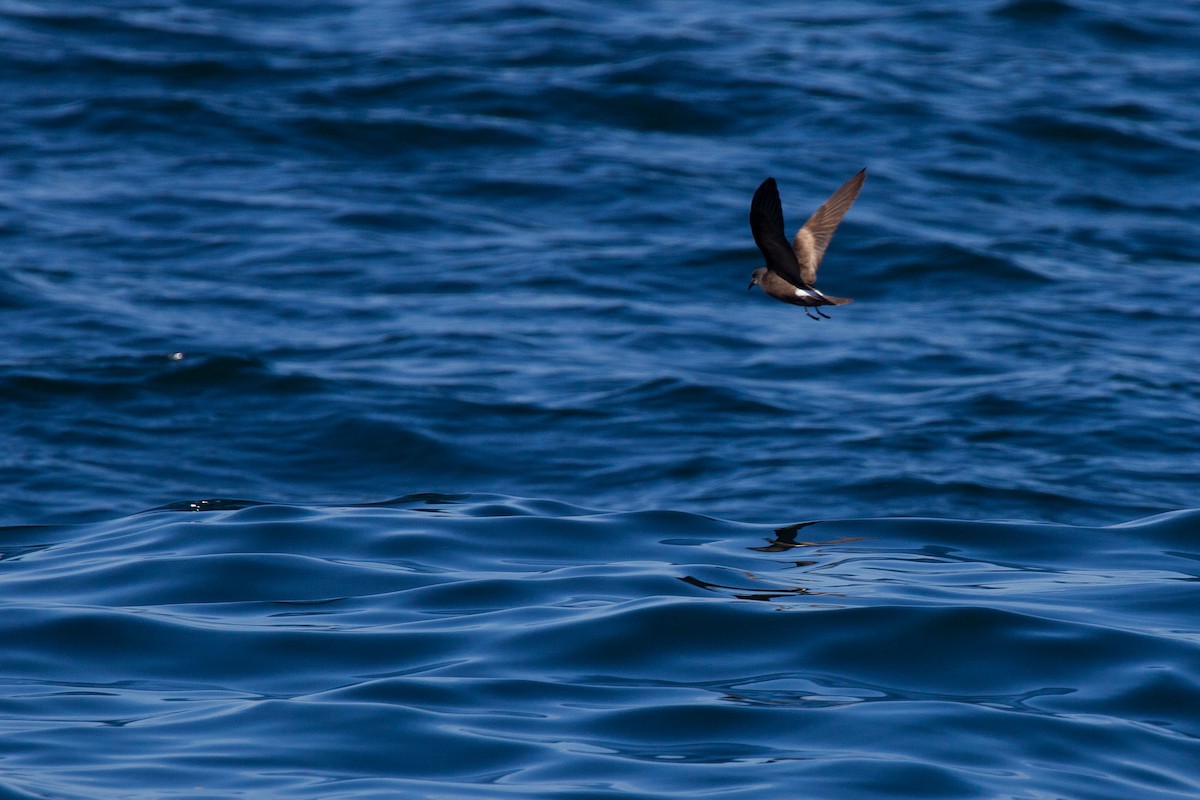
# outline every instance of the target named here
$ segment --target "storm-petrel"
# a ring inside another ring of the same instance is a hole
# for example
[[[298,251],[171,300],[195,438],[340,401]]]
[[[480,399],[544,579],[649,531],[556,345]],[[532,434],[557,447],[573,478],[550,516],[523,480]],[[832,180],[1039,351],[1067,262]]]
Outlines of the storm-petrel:
[[[817,209],[797,233],[790,245],[787,240],[780,198],[774,178],[768,178],[759,186],[753,197],[749,219],[753,236],[765,259],[766,266],[755,270],[748,288],[758,285],[769,295],[784,302],[805,307],[805,314],[816,320],[808,308],[829,305],[846,305],[854,299],[826,295],[814,287],[817,270],[835,230],[858,195],[866,177],[865,167],[844,184]],[[817,315],[830,318],[817,308]]]

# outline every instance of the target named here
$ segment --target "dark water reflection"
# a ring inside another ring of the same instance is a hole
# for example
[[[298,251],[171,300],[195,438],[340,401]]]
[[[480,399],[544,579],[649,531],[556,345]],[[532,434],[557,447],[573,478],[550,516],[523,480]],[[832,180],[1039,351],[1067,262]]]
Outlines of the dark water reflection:
[[[425,496],[357,507],[290,507],[232,501],[198,501],[92,526],[0,529],[7,669],[0,706],[8,749],[4,785],[13,792],[65,796],[162,795],[191,791],[370,797],[388,792],[436,797],[497,795],[672,797],[683,791],[753,792],[804,781],[817,796],[909,796],[926,791],[959,796],[1020,796],[1031,787],[1068,796],[1181,797],[1197,789],[1191,765],[1200,753],[1194,616],[1199,513],[1183,512],[1107,528],[919,520],[841,520],[774,529],[676,513],[608,513],[507,496]],[[46,757],[72,750],[71,770],[42,770]]]

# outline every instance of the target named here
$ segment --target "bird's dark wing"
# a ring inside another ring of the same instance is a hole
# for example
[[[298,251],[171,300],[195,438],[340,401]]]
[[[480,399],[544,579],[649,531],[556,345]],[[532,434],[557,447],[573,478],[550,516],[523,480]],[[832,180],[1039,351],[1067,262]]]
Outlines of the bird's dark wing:
[[[804,285],[800,277],[800,266],[785,233],[783,213],[776,183],[773,178],[768,178],[758,188],[753,196],[749,219],[754,240],[764,256],[767,267],[785,279],[798,286]]]
[[[839,188],[807,221],[797,233],[793,241],[792,246],[800,267],[800,276],[808,284],[815,283],[817,270],[833,235],[844,216],[856,199],[861,189],[867,173],[864,168]]]

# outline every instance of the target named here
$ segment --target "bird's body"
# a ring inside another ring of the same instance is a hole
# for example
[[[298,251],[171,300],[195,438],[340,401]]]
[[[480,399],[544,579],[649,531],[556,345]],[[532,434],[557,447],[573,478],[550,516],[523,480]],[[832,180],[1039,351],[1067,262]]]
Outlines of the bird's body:
[[[786,236],[781,204],[775,179],[769,178],[760,185],[752,201],[749,226],[767,265],[754,271],[749,287],[758,285],[769,295],[784,302],[809,308],[830,305],[846,305],[853,299],[827,295],[815,288],[817,270],[837,226],[859,194],[866,176],[865,168],[845,183],[809,218],[789,244]]]
[[[853,301],[853,298],[836,297],[824,294],[811,285],[807,287],[794,285],[774,272],[768,269],[756,283],[768,294],[781,301],[795,305],[807,307],[829,305],[845,305]]]

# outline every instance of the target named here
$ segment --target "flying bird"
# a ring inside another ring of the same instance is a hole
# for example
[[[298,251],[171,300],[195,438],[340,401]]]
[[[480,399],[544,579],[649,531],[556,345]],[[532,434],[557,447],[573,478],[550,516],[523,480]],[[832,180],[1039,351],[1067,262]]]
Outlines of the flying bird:
[[[846,305],[854,299],[827,295],[815,288],[817,271],[836,228],[859,194],[866,177],[865,167],[845,183],[811,215],[789,244],[786,235],[781,203],[775,179],[768,177],[758,188],[753,196],[749,220],[754,240],[764,256],[766,266],[754,270],[748,289],[758,284],[767,294],[779,300],[804,307],[809,318],[819,319],[808,310],[812,307],[820,317],[829,318],[819,307],[829,305]]]

